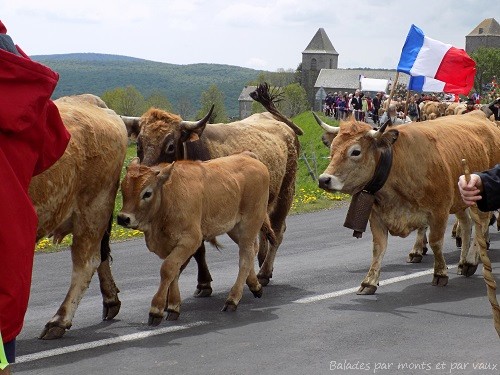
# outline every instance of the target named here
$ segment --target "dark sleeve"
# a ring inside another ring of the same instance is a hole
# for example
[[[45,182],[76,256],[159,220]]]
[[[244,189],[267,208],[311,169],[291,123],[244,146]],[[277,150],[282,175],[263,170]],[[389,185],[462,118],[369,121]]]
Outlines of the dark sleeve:
[[[478,173],[481,179],[483,186],[483,191],[481,200],[477,202],[478,209],[484,212],[495,210],[500,208],[500,164],[497,164],[494,168]]]

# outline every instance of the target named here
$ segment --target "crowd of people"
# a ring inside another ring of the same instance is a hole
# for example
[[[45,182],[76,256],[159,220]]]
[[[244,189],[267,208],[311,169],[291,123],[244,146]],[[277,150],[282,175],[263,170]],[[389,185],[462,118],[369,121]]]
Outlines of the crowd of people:
[[[421,110],[421,103],[430,101],[439,102],[458,102],[460,97],[453,95],[449,95],[423,94],[415,93],[409,96],[407,104],[399,95],[392,99],[391,104],[387,112],[380,110],[385,108],[384,103],[388,98],[387,94],[383,92],[376,93],[373,97],[356,89],[354,93],[347,93],[329,92],[324,100],[323,109],[325,116],[331,117],[337,120],[345,120],[350,117],[356,120],[371,123],[375,126],[382,124],[390,117],[393,124],[398,124],[422,121]],[[478,109],[480,101],[479,95],[474,93],[465,101],[466,107],[462,113],[467,113]],[[500,121],[500,115],[499,111],[500,103],[500,98],[496,98],[488,102],[487,106],[493,113],[496,121]]]
[[[360,90],[355,90],[355,93],[347,93],[329,92],[326,97],[323,106],[323,111],[326,116],[332,117],[338,120],[344,120],[351,116],[357,121],[372,122],[378,126],[380,122],[379,116],[380,110],[389,96],[383,92],[379,92],[372,96],[366,94]],[[439,101],[438,97],[415,94],[410,98],[407,110],[408,116],[414,121],[419,121],[419,109],[418,105],[425,100],[432,100]],[[396,118],[405,119],[405,104],[401,97],[395,97],[390,109],[395,114]]]

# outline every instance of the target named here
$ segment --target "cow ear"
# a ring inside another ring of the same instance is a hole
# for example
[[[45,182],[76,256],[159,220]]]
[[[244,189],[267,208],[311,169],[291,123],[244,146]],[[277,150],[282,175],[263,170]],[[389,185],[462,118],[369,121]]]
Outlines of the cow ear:
[[[139,165],[140,163],[140,159],[138,157],[134,157],[131,161],[126,168],[127,172],[129,168],[129,167],[135,165]]]
[[[399,131],[395,129],[390,129],[383,134],[379,141],[379,145],[381,143],[383,143],[391,145],[395,143],[398,138],[399,134]]]
[[[162,184],[166,183],[169,179],[174,168],[174,166],[175,162],[172,163],[167,165],[157,172],[158,179],[160,184]]]

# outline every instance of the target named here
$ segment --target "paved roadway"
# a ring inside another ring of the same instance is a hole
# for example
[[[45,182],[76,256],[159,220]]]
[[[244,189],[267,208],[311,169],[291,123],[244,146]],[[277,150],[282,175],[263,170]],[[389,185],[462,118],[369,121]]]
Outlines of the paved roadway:
[[[403,239],[391,237],[383,265],[381,279],[383,283],[374,296],[358,296],[354,293],[367,271],[371,256],[371,235],[367,231],[360,240],[352,237],[352,231],[342,226],[347,209],[345,204],[335,209],[289,217],[287,232],[275,264],[274,278],[260,299],[255,299],[247,288],[236,312],[220,312],[235,277],[237,269],[237,250],[224,236],[219,239],[227,246],[221,251],[209,248],[208,263],[214,279],[214,294],[211,298],[198,299],[191,296],[196,284],[195,264],[190,264],[182,275],[180,281],[183,303],[180,321],[163,323],[152,330],[147,325],[149,305],[158,284],[160,260],[148,252],[142,239],[112,244],[114,262],[112,266],[116,281],[121,290],[122,308],[115,321],[101,322],[101,299],[96,275],[77,311],[71,330],[61,340],[45,341],[36,339],[44,325],[53,315],[66,293],[70,275],[70,255],[68,251],[50,254],[36,254],[32,294],[24,328],[18,340],[18,362],[13,367],[14,374],[232,374],[496,374],[500,373],[500,341],[494,329],[491,310],[480,268],[475,276],[468,278],[456,276],[456,269],[459,253],[448,231],[445,240],[445,254],[449,267],[450,278],[448,286],[443,288],[430,286],[433,255],[425,256],[422,264],[406,264],[405,259],[415,235]],[[492,249],[489,253],[497,282],[500,278],[500,233],[492,229]]]

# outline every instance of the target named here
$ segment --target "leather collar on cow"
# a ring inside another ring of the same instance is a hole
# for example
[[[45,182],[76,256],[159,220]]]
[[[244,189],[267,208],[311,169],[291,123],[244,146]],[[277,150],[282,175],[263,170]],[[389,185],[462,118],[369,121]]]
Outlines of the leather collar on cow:
[[[397,130],[392,130],[382,136],[381,140],[376,140],[377,144],[377,149],[380,153],[379,159],[373,177],[365,186],[363,190],[353,195],[345,221],[343,226],[354,230],[353,236],[357,238],[361,238],[363,233],[366,229],[367,224],[375,198],[374,194],[383,187],[391,171],[393,156],[392,144],[396,141],[399,133]]]
[[[366,184],[363,190],[371,194],[374,194],[381,189],[387,180],[392,166],[393,155],[392,144],[391,142],[382,142],[381,146],[377,147],[380,153],[380,156],[375,170],[374,175],[370,181]]]

